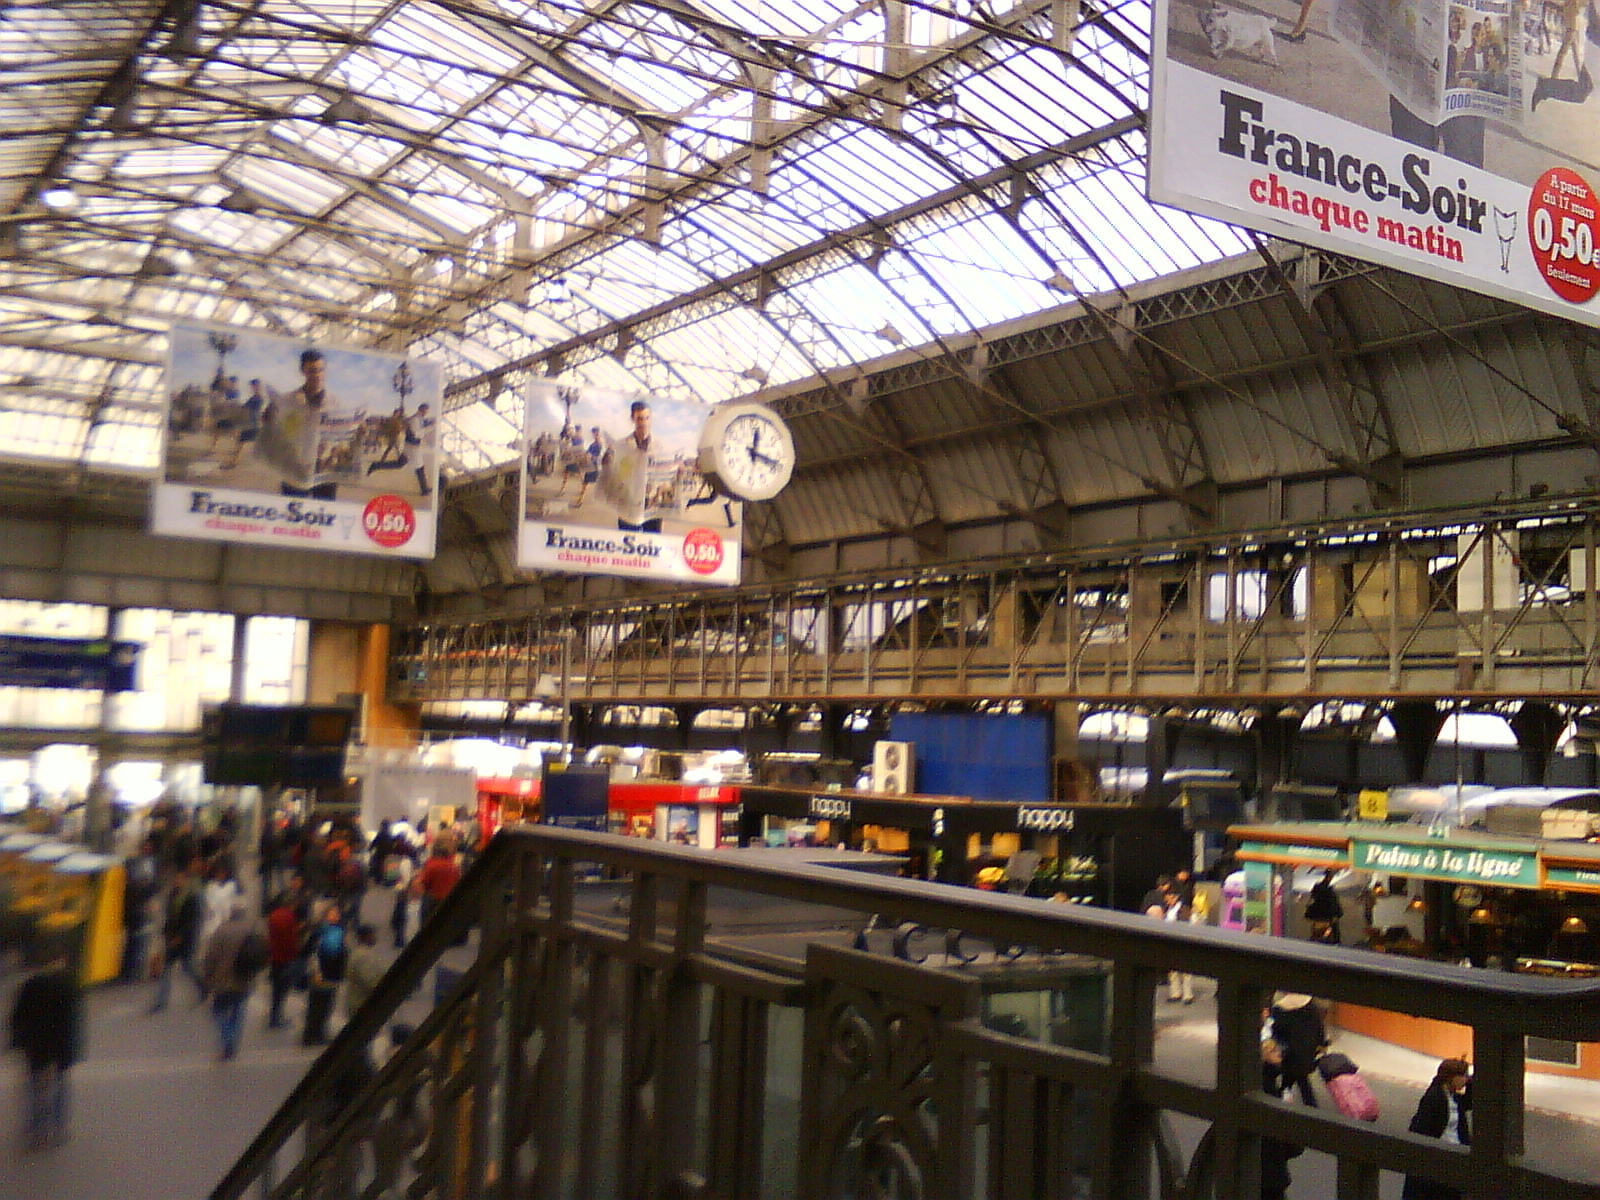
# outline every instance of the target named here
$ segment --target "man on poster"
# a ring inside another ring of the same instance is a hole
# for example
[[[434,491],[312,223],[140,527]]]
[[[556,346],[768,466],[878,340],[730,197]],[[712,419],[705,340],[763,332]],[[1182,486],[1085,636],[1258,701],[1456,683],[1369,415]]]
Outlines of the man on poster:
[[[336,498],[337,486],[335,482],[316,483],[314,479],[317,468],[322,422],[329,400],[325,387],[325,364],[322,352],[311,347],[300,354],[301,386],[281,396],[273,409],[273,421],[277,425],[280,453],[287,452],[277,464],[284,477],[280,484],[280,494],[287,496],[331,500]]]
[[[629,435],[612,441],[602,457],[602,471],[608,481],[603,489],[618,508],[617,529],[625,531],[661,533],[662,516],[648,516],[651,473],[651,407],[645,400],[634,400],[629,408],[634,430]]]

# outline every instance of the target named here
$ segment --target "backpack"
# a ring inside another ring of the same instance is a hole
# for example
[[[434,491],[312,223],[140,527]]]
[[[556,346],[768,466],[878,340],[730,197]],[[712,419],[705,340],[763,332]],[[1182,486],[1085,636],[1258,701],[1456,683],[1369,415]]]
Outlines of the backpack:
[[[1325,1084],[1339,1112],[1344,1116],[1363,1121],[1376,1121],[1379,1116],[1379,1107],[1376,1099],[1360,1074],[1353,1071],[1325,1079]]]
[[[345,861],[340,867],[337,875],[338,887],[345,892],[353,892],[362,890],[366,882],[366,876],[359,862],[352,858]]]
[[[267,966],[270,958],[268,941],[265,935],[259,931],[252,929],[242,940],[236,950],[233,963],[233,974],[241,981],[248,982]]]
[[[1339,1076],[1355,1073],[1358,1069],[1352,1060],[1341,1053],[1330,1051],[1321,1056],[1317,1062],[1317,1069],[1322,1079],[1326,1082]]]

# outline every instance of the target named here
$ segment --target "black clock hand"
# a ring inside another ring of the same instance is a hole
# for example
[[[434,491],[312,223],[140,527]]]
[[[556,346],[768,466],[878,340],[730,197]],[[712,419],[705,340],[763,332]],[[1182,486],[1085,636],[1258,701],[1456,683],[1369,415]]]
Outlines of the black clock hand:
[[[758,452],[753,445],[748,450],[749,455],[752,460],[759,461],[775,468],[778,464],[778,460],[765,454]]]

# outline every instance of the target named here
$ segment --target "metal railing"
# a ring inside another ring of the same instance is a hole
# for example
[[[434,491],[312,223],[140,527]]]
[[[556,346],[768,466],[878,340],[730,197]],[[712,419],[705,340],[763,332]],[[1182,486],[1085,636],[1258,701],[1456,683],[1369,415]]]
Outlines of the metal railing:
[[[703,851],[541,826],[503,831],[214,1191],[211,1197],[675,1197],[854,1196],[1256,1200],[1264,1134],[1334,1156],[1337,1200],[1376,1200],[1382,1170],[1427,1175],[1476,1197],[1593,1200],[1596,1184],[1529,1164],[1523,1154],[1524,1037],[1600,1041],[1600,984],[1509,975],[1150,920],[1139,916],[805,864],[769,865],[772,854]],[[1468,1148],[1274,1100],[1260,1089],[1260,1016],[1275,987],[1471,1026],[1477,1076],[1474,1139]],[[1155,988],[1170,968],[1216,981],[1216,1039],[1208,1079],[1158,1066]],[[1087,986],[1079,1029],[1045,1039],[986,1019],[987,995]],[[367,1047],[441,961],[461,973],[431,1012],[375,1074],[366,1069]],[[871,916],[933,937],[866,935]],[[1187,1143],[1171,1134],[1175,1117],[1203,1131]],[[917,950],[945,939],[944,967]]]

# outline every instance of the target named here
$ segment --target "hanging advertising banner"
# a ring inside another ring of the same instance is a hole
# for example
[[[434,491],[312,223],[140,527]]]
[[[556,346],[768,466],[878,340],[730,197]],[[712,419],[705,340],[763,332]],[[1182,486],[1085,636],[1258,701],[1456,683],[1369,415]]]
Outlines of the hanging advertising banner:
[[[179,325],[171,330],[166,374],[162,476],[152,495],[151,529],[160,535],[426,559],[434,555],[441,381],[437,364],[371,351],[313,344],[221,326]]]
[[[1504,0],[1333,0],[1264,4],[1259,0],[1158,0],[1155,13],[1149,191],[1152,200],[1271,234],[1363,258],[1594,325],[1600,325],[1600,198],[1600,140],[1592,135],[1592,72],[1600,75],[1600,18],[1584,20],[1576,3],[1525,4]]]
[[[740,582],[742,505],[714,490],[698,469],[698,441],[710,410],[706,405],[538,380],[531,382],[526,411],[522,481],[522,521],[519,532],[517,566],[526,568],[728,585]]]

